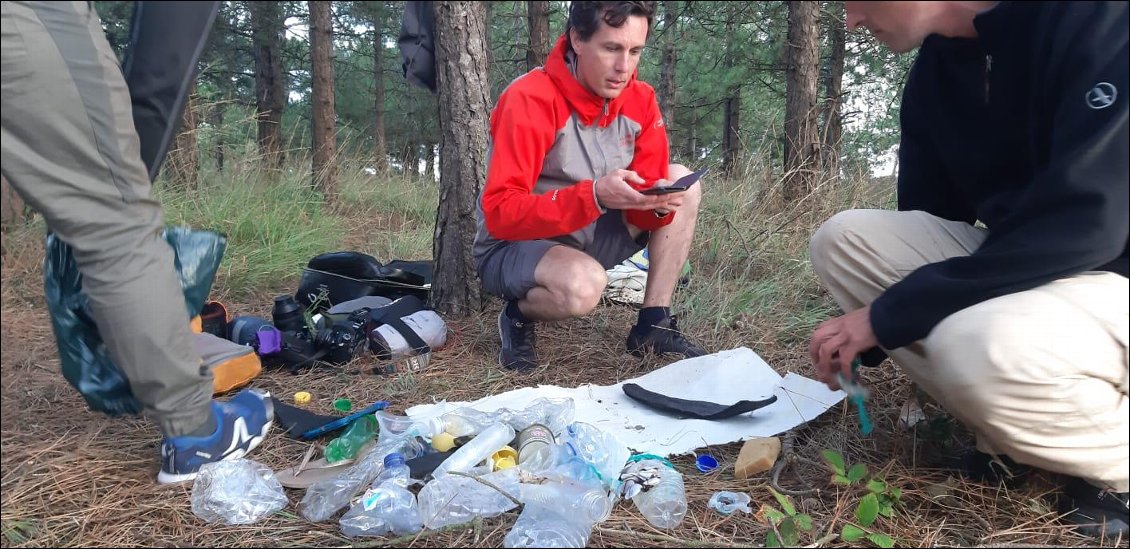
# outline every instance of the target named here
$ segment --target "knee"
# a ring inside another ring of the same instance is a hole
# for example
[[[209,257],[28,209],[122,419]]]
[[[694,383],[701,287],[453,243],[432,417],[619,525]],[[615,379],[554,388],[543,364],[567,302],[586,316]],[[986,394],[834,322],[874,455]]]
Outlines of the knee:
[[[855,255],[859,250],[859,243],[866,240],[869,228],[875,225],[876,210],[846,210],[835,215],[823,223],[811,237],[809,249],[809,254],[812,266],[823,277],[828,271],[828,267],[839,258],[850,255]]]
[[[594,261],[581,264],[574,264],[568,270],[567,276],[563,277],[563,281],[554,293],[558,296],[558,308],[565,314],[573,317],[586,315],[596,308],[607,284],[607,273]]]
[[[683,195],[683,205],[679,211],[693,211],[697,212],[701,203],[704,182],[701,178],[697,183],[691,186]],[[693,172],[682,164],[670,164],[668,170],[668,181],[675,181],[684,176],[691,174]]]

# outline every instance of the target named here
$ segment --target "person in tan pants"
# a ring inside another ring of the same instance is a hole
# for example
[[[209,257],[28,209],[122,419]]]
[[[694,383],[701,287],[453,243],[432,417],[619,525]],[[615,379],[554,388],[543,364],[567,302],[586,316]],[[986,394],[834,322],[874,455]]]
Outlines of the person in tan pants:
[[[810,257],[817,276],[846,314],[821,323],[813,333],[809,353],[820,378],[838,389],[836,374],[851,377],[853,360],[876,366],[884,352],[918,384],[976,434],[978,451],[1068,476],[1059,508],[1082,532],[1109,537],[1128,534],[1128,380],[1128,210],[1130,179],[1127,158],[1127,4],[1098,2],[846,2],[848,28],[865,27],[896,52],[920,47],[902,98],[897,211],[857,210],[842,212],[823,224],[811,239]]]
[[[132,392],[164,435],[159,483],[191,481],[204,463],[241,457],[263,440],[274,416],[269,396],[249,389],[222,403],[212,400],[212,376],[193,349],[186,306],[174,266],[173,250],[161,235],[164,225],[160,203],[154,199],[133,119],[129,89],[90,2],[1,2],[2,9],[2,125],[2,174],[27,203],[42,214],[48,228],[73,249],[94,320],[113,360],[130,382]]]

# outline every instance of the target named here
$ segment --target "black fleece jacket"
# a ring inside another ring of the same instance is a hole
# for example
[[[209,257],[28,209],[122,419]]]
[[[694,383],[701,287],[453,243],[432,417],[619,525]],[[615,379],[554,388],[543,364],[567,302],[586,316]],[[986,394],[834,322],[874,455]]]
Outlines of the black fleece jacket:
[[[992,298],[1030,289],[1084,271],[1107,271],[1128,275],[1128,212],[1130,177],[1128,170],[1128,11],[1126,2],[1004,2],[975,18],[978,39],[960,39],[931,35],[922,44],[903,93],[899,158],[898,209],[919,210],[950,220],[985,224],[989,237],[973,254],[925,265],[889,288],[871,305],[870,318],[880,345],[891,350],[925,338],[939,322],[957,311]]]

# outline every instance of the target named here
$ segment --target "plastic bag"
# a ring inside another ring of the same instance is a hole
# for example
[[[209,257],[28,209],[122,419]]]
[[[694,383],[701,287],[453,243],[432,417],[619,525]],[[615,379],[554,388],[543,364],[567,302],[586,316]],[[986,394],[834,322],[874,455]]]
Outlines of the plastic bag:
[[[193,484],[191,496],[191,509],[195,515],[208,522],[222,521],[229,525],[252,524],[284,508],[289,501],[271,469],[254,460],[242,459],[215,462],[203,465]]]
[[[737,493],[726,491],[720,491],[713,494],[708,503],[708,506],[723,515],[730,515],[737,511],[741,511],[748,514],[752,512],[748,504],[751,500],[750,496],[745,493]]]
[[[83,396],[90,408],[114,416],[141,413],[142,407],[133,395],[127,379],[110,357],[89,309],[88,298],[82,289],[82,276],[77,267],[71,247],[52,233],[46,237],[44,273],[46,301],[51,317],[64,376]],[[183,290],[189,319],[199,313],[209,293],[226,247],[226,238],[214,232],[195,230],[184,227],[168,227],[163,234],[174,250],[175,265]]]

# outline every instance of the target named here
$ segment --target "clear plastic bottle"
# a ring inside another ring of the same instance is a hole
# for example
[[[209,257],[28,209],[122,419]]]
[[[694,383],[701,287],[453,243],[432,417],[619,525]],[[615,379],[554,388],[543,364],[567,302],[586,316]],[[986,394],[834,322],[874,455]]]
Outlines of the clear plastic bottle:
[[[587,486],[578,484],[555,482],[549,482],[542,484],[534,484],[524,483],[520,485],[520,493],[517,498],[525,505],[541,505],[552,508],[559,509],[564,505],[568,506],[570,513],[578,513],[592,524],[602,522],[610,516],[613,508],[612,502],[604,491],[594,486]]]
[[[600,429],[588,423],[576,422],[567,427],[565,435],[565,442],[574,453],[593,467],[595,471],[608,488],[614,490],[619,483],[619,476],[631,454],[629,449],[609,432]]]
[[[407,488],[412,481],[409,477],[409,470],[402,454],[395,452],[384,457],[384,469],[358,502],[353,505],[340,521],[342,532],[347,536],[380,535],[390,533],[397,535],[405,535],[419,532],[423,527],[416,498]]]
[[[539,504],[531,504],[524,507],[523,511],[503,541],[503,548],[545,548],[581,548],[586,546],[591,533],[593,524],[584,519],[566,512],[559,512],[558,507]]]
[[[405,456],[399,452],[394,452],[385,456],[383,462],[384,468],[372,485],[376,487],[388,481],[392,482],[402,487],[406,488],[411,484],[410,469],[406,464]]]
[[[419,420],[404,416],[395,415],[382,410],[375,413],[375,417],[379,427],[378,443],[384,444],[397,439],[407,439],[417,437],[429,439],[433,436],[444,431],[443,421],[439,418],[431,418],[427,420]]]
[[[372,415],[365,415],[352,422],[343,434],[329,443],[325,450],[325,458],[327,462],[332,463],[355,457],[360,448],[376,437],[378,425],[376,418]]]
[[[466,472],[485,460],[497,451],[510,443],[515,437],[515,430],[508,425],[501,423],[496,423],[462,446],[435,469],[432,477],[437,478],[450,471]]]
[[[682,475],[674,469],[669,467],[657,460],[644,460],[639,464],[644,467],[657,467],[660,473],[660,482],[649,489],[636,494],[633,499],[642,515],[653,525],[660,528],[670,529],[679,525],[685,516],[687,509],[687,504]]]

